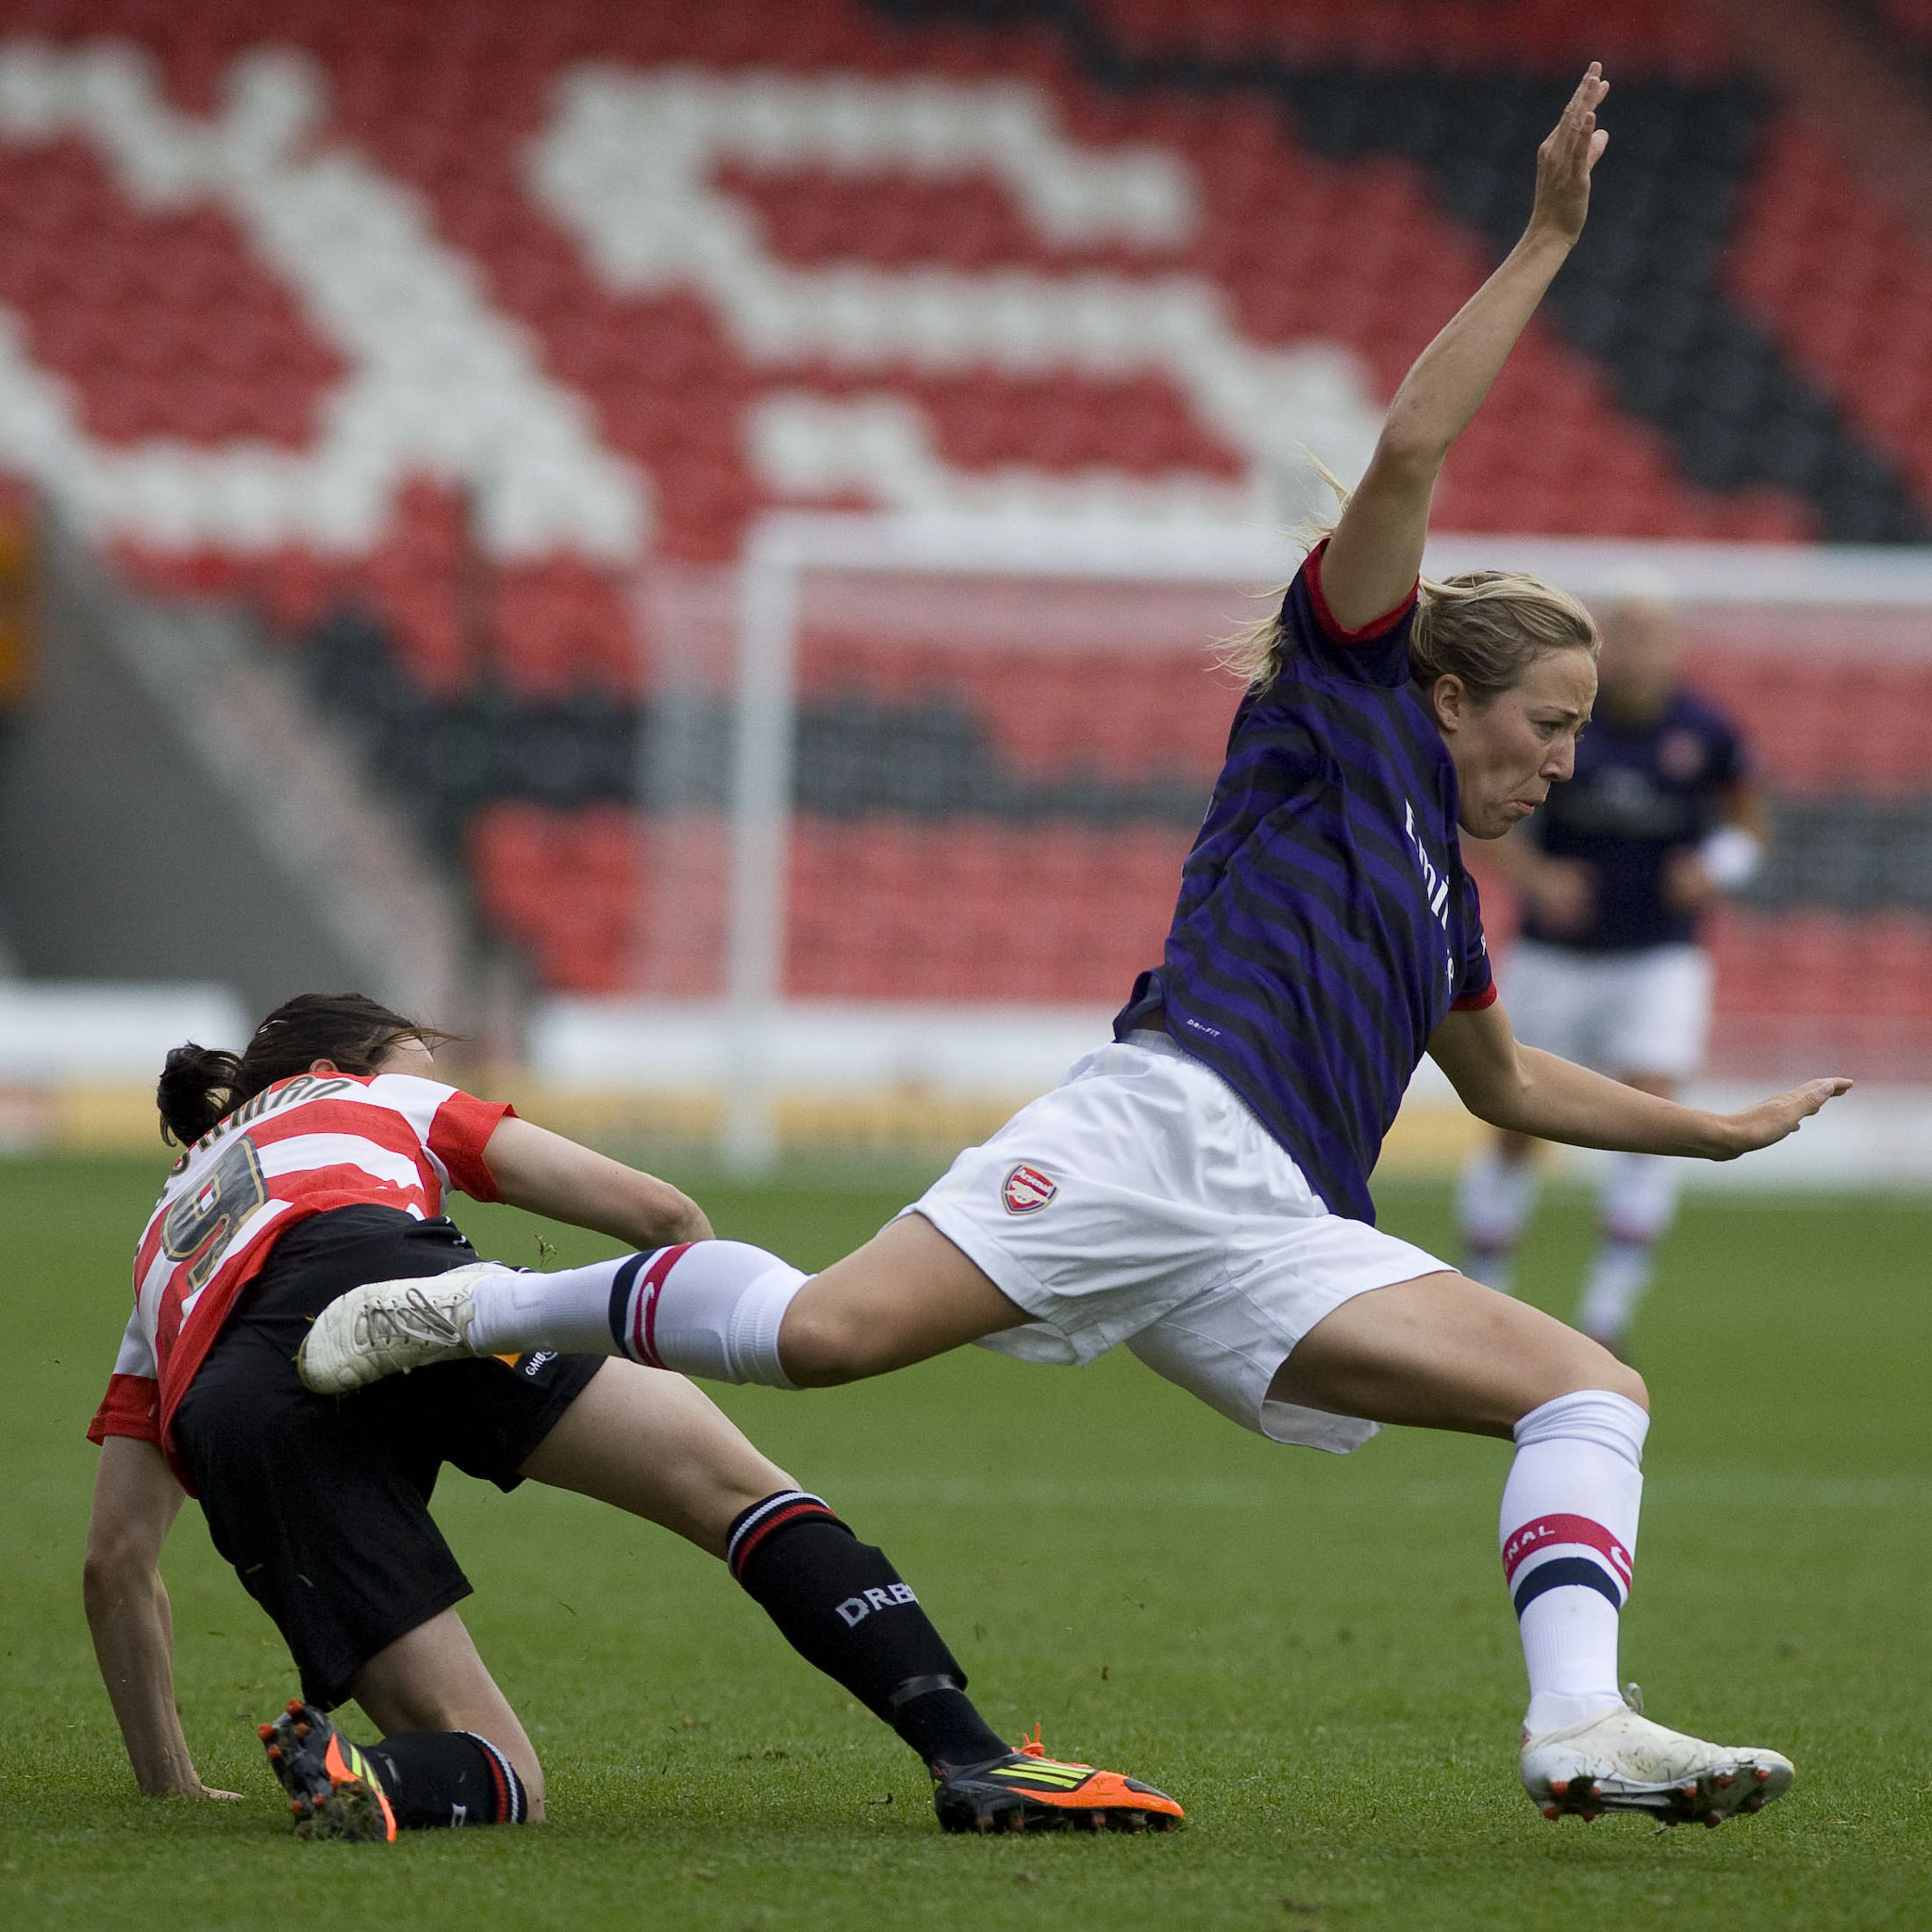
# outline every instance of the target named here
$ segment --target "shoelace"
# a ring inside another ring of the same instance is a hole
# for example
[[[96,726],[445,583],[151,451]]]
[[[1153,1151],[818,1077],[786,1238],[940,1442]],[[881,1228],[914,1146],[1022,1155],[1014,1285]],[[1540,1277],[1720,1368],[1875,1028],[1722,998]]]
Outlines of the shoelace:
[[[1074,1770],[1091,1771],[1094,1767],[1075,1761],[1052,1759],[1048,1757],[1041,1740],[1041,1725],[1037,1722],[1032,1734],[1022,1739],[1020,1754],[1027,1758]]]
[[[398,1342],[416,1341],[460,1345],[466,1341],[463,1330],[419,1288],[410,1287],[398,1303],[374,1301],[358,1310],[355,1320],[355,1340],[358,1347],[379,1348]]]

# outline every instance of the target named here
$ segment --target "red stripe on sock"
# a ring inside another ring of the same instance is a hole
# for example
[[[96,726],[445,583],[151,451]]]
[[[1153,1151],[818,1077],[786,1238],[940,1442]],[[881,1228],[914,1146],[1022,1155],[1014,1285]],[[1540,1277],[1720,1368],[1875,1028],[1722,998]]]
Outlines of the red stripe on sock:
[[[655,1349],[655,1315],[658,1294],[671,1270],[692,1244],[688,1242],[664,1249],[654,1260],[633,1291],[631,1328],[631,1351],[634,1357],[654,1367],[664,1367]]]
[[[1507,1585],[1513,1590],[1518,1570],[1530,1556],[1557,1544],[1582,1545],[1598,1551],[1620,1579],[1627,1595],[1632,1583],[1633,1560],[1628,1550],[1599,1523],[1577,1515],[1557,1514],[1536,1519],[1512,1533],[1502,1547]]]
[[[493,1752],[486,1749],[484,1753],[497,1794],[496,1814],[495,1822],[501,1824],[509,1821],[511,1807],[508,1785]]]
[[[835,1512],[822,1505],[814,1503],[799,1503],[778,1511],[749,1533],[733,1560],[733,1576],[741,1580],[745,1567],[754,1552],[780,1526],[804,1517],[816,1517],[834,1522],[839,1521]]]

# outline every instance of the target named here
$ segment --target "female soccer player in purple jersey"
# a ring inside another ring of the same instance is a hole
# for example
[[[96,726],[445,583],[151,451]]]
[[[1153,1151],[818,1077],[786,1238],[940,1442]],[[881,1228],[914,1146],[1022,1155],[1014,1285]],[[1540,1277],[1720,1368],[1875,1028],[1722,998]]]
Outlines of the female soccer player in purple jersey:
[[[713,1241],[545,1275],[471,1268],[425,1284],[375,1284],[330,1306],[304,1346],[304,1375],[334,1391],[452,1355],[541,1346],[621,1353],[699,1375],[788,1387],[842,1384],[974,1341],[1031,1359],[1077,1364],[1118,1343],[1236,1421],[1276,1440],[1346,1451],[1390,1422],[1514,1438],[1502,1513],[1503,1557],[1529,1671],[1522,1778],[1548,1815],[1619,1807],[1714,1823],[1780,1794],[1793,1772],[1774,1751],[1714,1746],[1648,1723],[1619,1693],[1616,1638],[1636,1541],[1646,1406],[1641,1379],[1589,1339],[1375,1229],[1366,1179],[1421,1054],[1433,1054],[1472,1110],[1497,1126],[1585,1145],[1729,1158],[1782,1139],[1848,1082],[1822,1079],[1731,1117],[1695,1111],[1516,1044],[1493,987],[1457,835],[1500,838],[1566,776],[1594,694],[1595,628],[1576,600],[1535,579],[1488,573],[1418,585],[1430,496],[1442,463],[1584,226],[1606,83],[1592,65],[1539,155],[1534,208],[1522,241],[1422,356],[1395,397],[1373,459],[1330,538],[1308,557],[1256,648],[1224,768],[1184,876],[1162,965],[1141,978],[1108,1044],[954,1168],[867,1246],[810,1280],[762,1250]]]

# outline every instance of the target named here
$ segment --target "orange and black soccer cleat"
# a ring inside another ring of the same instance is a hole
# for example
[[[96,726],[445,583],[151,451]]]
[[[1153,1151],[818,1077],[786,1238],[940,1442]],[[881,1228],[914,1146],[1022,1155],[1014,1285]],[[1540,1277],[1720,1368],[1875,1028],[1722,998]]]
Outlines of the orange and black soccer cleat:
[[[325,1713],[292,1698],[281,1718],[258,1727],[272,1769],[287,1793],[297,1837],[358,1841],[394,1841],[397,1829],[393,1812],[365,1755],[341,1735]]]
[[[980,1765],[948,1770],[936,1781],[935,1807],[942,1828],[953,1832],[1074,1829],[1140,1831],[1172,1829],[1184,1820],[1184,1810],[1175,1801],[1147,1784],[1090,1765],[1047,1758],[1037,1728],[1018,1751]]]

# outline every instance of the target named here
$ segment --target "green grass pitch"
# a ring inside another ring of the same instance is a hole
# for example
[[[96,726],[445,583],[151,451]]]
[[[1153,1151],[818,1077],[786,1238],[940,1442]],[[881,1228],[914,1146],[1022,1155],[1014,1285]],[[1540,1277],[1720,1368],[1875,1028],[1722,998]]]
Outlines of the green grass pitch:
[[[81,1438],[126,1309],[125,1257],[160,1175],[159,1162],[0,1164],[7,1320],[5,1590],[0,1594],[0,1924],[25,1927],[260,1927],[264,1923],[744,1932],[873,1927],[1255,1928],[1255,1932],[1545,1926],[1924,1927],[1932,1924],[1932,1431],[1927,1428],[1932,1204],[1886,1200],[1692,1205],[1636,1340],[1656,1405],[1641,1557],[1624,1654],[1654,1716],[1710,1735],[1779,1745],[1800,1765],[1795,1792],[1758,1820],[1665,1834],[1634,1818],[1545,1824],[1514,1778],[1522,1670],[1494,1547],[1503,1445],[1391,1432],[1347,1460],[1271,1448],[1120,1358],[1069,1374],[969,1352],[865,1388],[807,1396],[728,1391],[723,1398],[761,1445],[890,1550],[961,1654],[987,1711],[1010,1733],[1041,1719],[1049,1748],[1144,1774],[1184,1799],[1191,1823],[1171,1838],[950,1840],[938,1831],[910,1754],[788,1650],[714,1563],[654,1528],[532,1486],[507,1499],[450,1473],[438,1512],[478,1588],[464,1613],[547,1762],[553,1823],[536,1829],[420,1835],[391,1850],[291,1842],[251,1729],[293,1686],[280,1644],[185,1512],[168,1554],[185,1727],[206,1778],[247,1792],[245,1805],[154,1804],[136,1795],[88,1646],[76,1586],[93,1452]],[[896,1191],[707,1189],[718,1225],[818,1266],[864,1237],[903,1197]],[[1590,1227],[1575,1198],[1548,1206],[1525,1263],[1532,1292],[1567,1307]],[[1441,1191],[1390,1191],[1386,1224],[1439,1249],[1447,1239]],[[465,1213],[485,1249],[534,1261],[533,1228],[503,1209]],[[565,1260],[599,1248],[560,1236]]]

